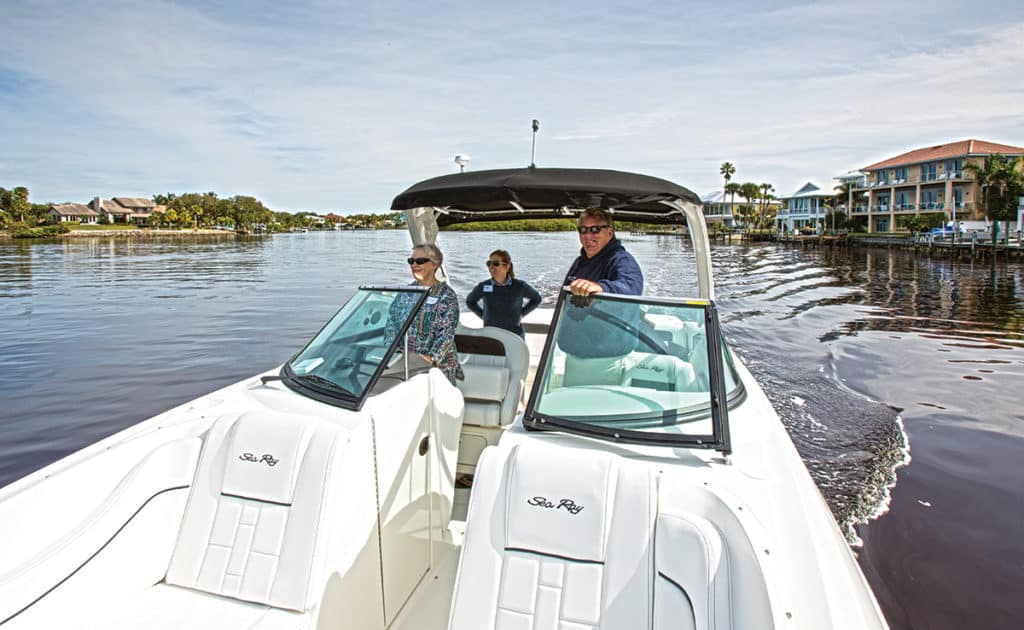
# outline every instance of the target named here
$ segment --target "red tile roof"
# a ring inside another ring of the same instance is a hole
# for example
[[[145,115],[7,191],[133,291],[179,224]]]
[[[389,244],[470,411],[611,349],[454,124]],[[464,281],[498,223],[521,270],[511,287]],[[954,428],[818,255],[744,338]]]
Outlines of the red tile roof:
[[[1019,147],[977,140],[970,139],[966,140],[913,150],[863,168],[864,171],[875,170],[883,168],[927,162],[970,155],[985,155],[997,153],[1005,155],[1024,155],[1024,147]]]

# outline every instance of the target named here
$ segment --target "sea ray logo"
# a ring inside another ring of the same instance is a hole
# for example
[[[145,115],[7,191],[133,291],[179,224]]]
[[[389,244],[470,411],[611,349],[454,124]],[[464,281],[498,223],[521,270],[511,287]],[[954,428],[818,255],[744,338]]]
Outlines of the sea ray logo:
[[[585,507],[581,505],[577,505],[572,499],[562,499],[556,504],[545,497],[539,496],[527,500],[528,505],[550,509],[564,509],[571,514],[576,515],[580,513]]]
[[[239,460],[255,463],[266,463],[267,465],[272,467],[279,463],[279,459],[274,458],[271,454],[263,454],[262,457],[258,458],[253,453],[247,452],[239,455]]]
[[[665,370],[665,368],[659,365],[653,365],[642,363],[638,363],[635,367],[638,369],[649,370],[659,374]]]

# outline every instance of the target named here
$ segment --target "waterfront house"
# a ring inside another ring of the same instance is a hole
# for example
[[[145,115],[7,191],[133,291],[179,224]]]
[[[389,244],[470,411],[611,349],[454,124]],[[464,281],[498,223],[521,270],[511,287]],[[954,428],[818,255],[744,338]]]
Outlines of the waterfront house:
[[[808,227],[816,229],[820,226],[825,228],[824,223],[827,212],[826,201],[834,197],[831,192],[825,191],[813,183],[808,182],[791,195],[778,197],[783,205],[776,214],[775,225],[778,230],[785,232],[792,232]]]
[[[113,201],[122,207],[131,211],[130,220],[138,225],[144,225],[148,223],[153,213],[162,208],[156,204],[150,199],[142,198],[120,197],[114,197]]]
[[[721,223],[730,228],[734,225],[735,219],[740,213],[736,211],[736,195],[733,199],[729,199],[730,195],[721,190],[716,191],[709,193],[701,198],[702,206],[706,222],[709,224],[714,223]],[[742,203],[743,198],[739,197]]]
[[[99,197],[95,197],[90,204],[91,208],[99,214],[105,223],[133,223],[137,225],[143,225],[148,224],[149,220],[154,212],[160,209],[153,201],[145,198],[115,197],[109,200],[104,200]]]
[[[55,204],[51,205],[47,212],[50,221],[54,223],[66,223],[71,222],[85,224],[96,224],[99,218],[99,214],[89,207],[83,204],[75,203],[66,203],[64,204]]]
[[[980,187],[970,173],[964,170],[965,165],[971,163],[983,166],[987,158],[994,154],[1001,154],[1008,157],[1024,156],[1024,148],[978,140],[971,139],[956,142],[916,149],[862,168],[865,179],[862,185],[849,188],[847,204],[851,209],[850,217],[865,220],[868,232],[881,232],[894,231],[899,225],[902,216],[933,213],[945,221],[960,220],[980,220],[984,218]]]

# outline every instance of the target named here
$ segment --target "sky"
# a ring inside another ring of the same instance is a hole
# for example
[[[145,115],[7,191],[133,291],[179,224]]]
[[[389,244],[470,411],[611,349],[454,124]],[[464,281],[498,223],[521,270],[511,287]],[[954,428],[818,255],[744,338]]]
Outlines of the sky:
[[[490,3],[452,2],[217,2],[25,1],[0,1],[0,187],[28,186],[32,202],[86,202],[92,198],[214,191],[221,196],[254,195],[276,211],[383,212],[398,193],[419,180],[457,171],[454,155],[469,155],[468,170],[524,167],[531,163],[531,119],[540,120],[535,159],[537,166],[619,169],[663,177],[704,195],[723,185],[718,166],[726,160],[736,165],[733,181],[773,184],[777,196],[792,193],[808,181],[831,190],[832,177],[912,149],[971,138],[1024,146],[1024,3],[1019,0],[836,1],[807,3],[703,1],[610,3],[589,1]]]

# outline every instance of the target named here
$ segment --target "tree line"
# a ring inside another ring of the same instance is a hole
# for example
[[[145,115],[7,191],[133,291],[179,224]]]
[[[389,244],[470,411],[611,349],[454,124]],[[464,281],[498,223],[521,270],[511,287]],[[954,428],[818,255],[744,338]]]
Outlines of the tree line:
[[[154,227],[187,228],[201,228],[220,227],[249,230],[285,231],[295,228],[314,228],[338,225],[356,228],[384,228],[400,226],[404,221],[404,214],[392,212],[381,214],[355,214],[347,216],[331,213],[322,217],[312,212],[275,211],[267,208],[263,202],[253,196],[239,195],[223,198],[212,192],[167,193],[154,195],[151,200],[161,208],[147,220],[147,225]],[[55,204],[49,203],[38,204],[30,203],[28,187],[19,186],[9,189],[0,187],[0,225],[13,231],[35,227],[50,222],[49,209]]]
[[[16,186],[9,190],[0,186],[0,225],[6,225],[14,223],[25,223],[31,225],[38,223],[45,215],[51,204],[34,204],[30,203],[28,187]]]

